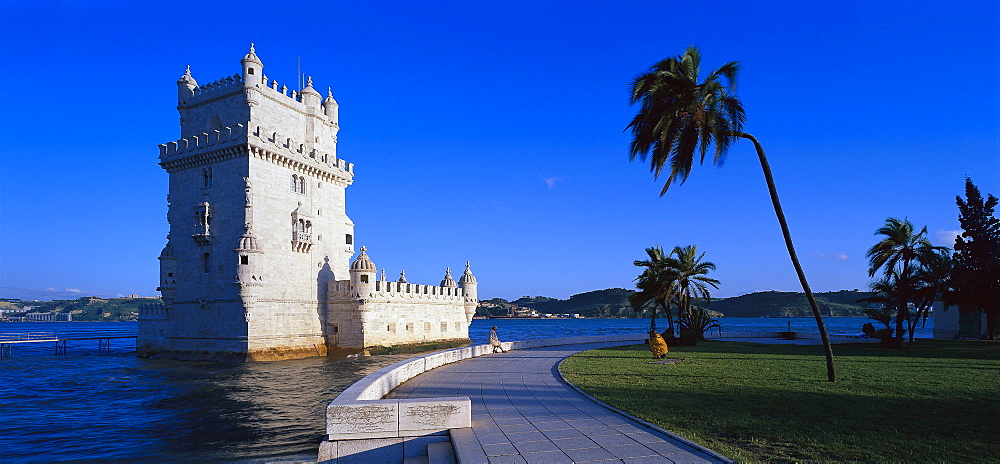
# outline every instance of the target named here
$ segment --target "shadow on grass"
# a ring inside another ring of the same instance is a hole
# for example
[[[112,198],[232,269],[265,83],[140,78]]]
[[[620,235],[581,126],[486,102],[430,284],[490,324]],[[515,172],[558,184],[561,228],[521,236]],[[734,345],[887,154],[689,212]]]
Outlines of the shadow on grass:
[[[874,397],[846,392],[805,391],[759,386],[702,384],[702,388],[664,388],[636,382],[611,384],[600,380],[587,383],[585,390],[603,401],[690,438],[697,437],[708,447],[729,446],[740,459],[763,460],[906,461],[979,461],[995,459],[993,426],[1000,408],[986,397],[977,400],[967,397]]]
[[[889,349],[867,344],[849,344],[833,346],[835,357],[894,357],[952,359],[1000,360],[1000,341],[919,340],[911,349]],[[823,357],[822,345],[793,345],[737,342],[715,341],[701,341],[697,346],[670,346],[670,353],[692,352],[743,355],[751,354],[755,357],[759,355],[796,356],[812,356]],[[602,348],[598,350],[608,350],[623,349],[648,351],[647,345],[631,345],[623,347]]]

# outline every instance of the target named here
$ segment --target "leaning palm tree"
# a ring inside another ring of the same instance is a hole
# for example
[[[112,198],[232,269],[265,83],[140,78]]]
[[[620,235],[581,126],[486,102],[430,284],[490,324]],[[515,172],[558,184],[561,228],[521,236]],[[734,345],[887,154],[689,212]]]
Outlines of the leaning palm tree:
[[[697,152],[699,163],[703,163],[710,146],[714,145],[713,163],[722,164],[731,145],[741,138],[749,140],[753,143],[760,161],[775,212],[793,265],[816,320],[825,351],[829,381],[836,381],[833,353],[822,317],[795,252],[764,150],[755,137],[743,131],[745,116],[742,104],[735,94],[735,81],[739,66],[737,62],[730,62],[711,72],[704,81],[700,82],[700,53],[696,47],[690,47],[681,55],[663,60],[635,78],[632,84],[630,104],[640,103],[640,110],[625,129],[632,131],[633,139],[630,146],[630,159],[650,160],[651,170],[657,180],[666,167],[668,174],[660,196],[674,183],[682,184],[688,178]]]
[[[915,227],[909,220],[889,217],[883,226],[876,230],[875,235],[879,235],[883,238],[868,250],[867,255],[869,262],[869,277],[874,277],[879,270],[884,270],[885,278],[894,278],[899,289],[899,297],[893,306],[897,313],[895,320],[896,345],[901,348],[904,335],[903,320],[910,321],[908,305],[915,297],[918,288],[917,275],[920,268],[938,258],[938,253],[944,252],[945,248],[932,245],[927,237],[927,227],[922,228],[919,232],[915,232]]]

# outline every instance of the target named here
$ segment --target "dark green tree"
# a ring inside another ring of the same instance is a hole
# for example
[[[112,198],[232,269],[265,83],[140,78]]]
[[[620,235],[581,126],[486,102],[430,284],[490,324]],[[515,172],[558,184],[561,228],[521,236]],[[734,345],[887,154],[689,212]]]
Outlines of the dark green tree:
[[[987,337],[995,340],[1000,308],[1000,221],[993,214],[999,200],[991,194],[984,199],[978,188],[973,184],[970,178],[966,178],[965,191],[965,200],[957,195],[956,200],[959,210],[959,221],[963,231],[956,239],[954,258],[953,293],[951,298],[963,312],[982,311],[987,315]]]
[[[722,165],[730,147],[740,138],[752,141],[757,153],[781,231],[792,263],[817,323],[826,356],[828,381],[836,381],[833,352],[821,314],[797,257],[766,156],[761,145],[753,135],[743,132],[745,117],[743,105],[735,94],[735,80],[740,65],[736,62],[729,62],[711,72],[704,81],[700,81],[700,53],[696,47],[690,47],[681,55],[662,60],[634,79],[631,88],[630,104],[640,104],[640,109],[626,128],[633,136],[630,146],[630,159],[650,160],[650,171],[657,180],[666,168],[668,174],[660,196],[674,183],[683,184],[690,174],[696,154],[700,163],[704,162],[710,146],[714,145],[713,163]]]

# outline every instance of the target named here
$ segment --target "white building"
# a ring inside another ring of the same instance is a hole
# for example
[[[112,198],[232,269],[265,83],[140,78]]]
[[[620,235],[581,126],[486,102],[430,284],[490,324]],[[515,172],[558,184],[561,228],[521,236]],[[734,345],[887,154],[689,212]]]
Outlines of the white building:
[[[468,267],[457,285],[448,271],[440,286],[418,285],[376,278],[375,268],[363,246],[357,260],[349,266],[354,250],[353,223],[346,213],[345,189],[354,181],[354,165],[337,157],[338,105],[329,89],[325,100],[313,87],[311,76],[302,91],[291,90],[264,75],[264,66],[252,47],[241,61],[241,73],[199,86],[189,68],[177,82],[181,132],[179,140],[160,145],[160,166],[169,173],[168,215],[170,231],[160,258],[160,288],[163,304],[140,309],[138,350],[140,354],[195,358],[232,357],[257,361],[324,355],[331,351],[360,351],[367,347],[397,345],[437,340],[468,339],[468,328],[477,304],[477,282]]]

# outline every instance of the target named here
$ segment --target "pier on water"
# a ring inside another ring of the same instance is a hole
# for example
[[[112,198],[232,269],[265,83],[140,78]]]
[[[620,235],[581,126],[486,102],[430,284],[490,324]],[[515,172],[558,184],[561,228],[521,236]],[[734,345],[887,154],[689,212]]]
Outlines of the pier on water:
[[[48,332],[0,333],[0,358],[9,358],[13,356],[13,346],[18,345],[52,343],[54,348],[54,355],[66,355],[70,346],[67,342],[91,342],[96,341],[98,352],[102,354],[110,354],[111,340],[116,339],[137,339],[137,333],[136,329],[110,329],[97,332],[92,330],[66,331],[58,333]]]

